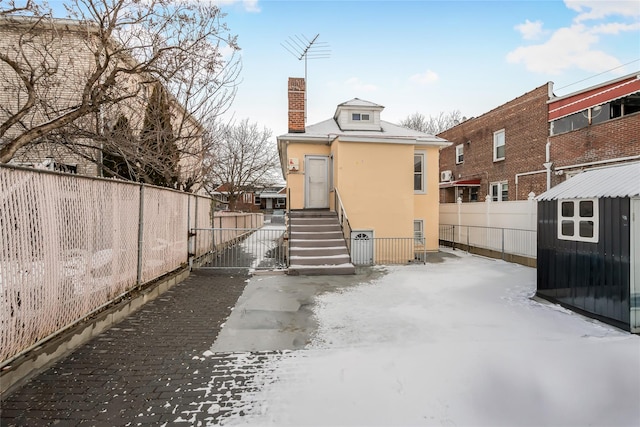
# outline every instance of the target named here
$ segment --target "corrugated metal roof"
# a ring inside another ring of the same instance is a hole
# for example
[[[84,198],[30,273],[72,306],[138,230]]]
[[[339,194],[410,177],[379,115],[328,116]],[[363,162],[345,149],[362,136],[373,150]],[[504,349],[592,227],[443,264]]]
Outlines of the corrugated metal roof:
[[[574,198],[633,197],[640,196],[640,162],[637,162],[597,169],[588,170],[573,177],[543,193],[537,197],[537,200],[552,200]]]

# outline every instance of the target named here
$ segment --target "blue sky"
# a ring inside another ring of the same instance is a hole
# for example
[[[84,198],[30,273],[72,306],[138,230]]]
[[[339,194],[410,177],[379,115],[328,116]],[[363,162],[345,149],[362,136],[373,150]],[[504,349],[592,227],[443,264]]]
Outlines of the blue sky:
[[[466,117],[477,116],[550,81],[554,82],[555,94],[562,95],[640,70],[640,0],[606,1],[579,0],[573,1],[434,1],[327,1],[225,0],[218,2],[228,15],[225,19],[232,33],[237,34],[243,60],[242,81],[231,112],[237,119],[248,118],[271,129],[275,136],[287,133],[287,77],[304,77],[304,65],[281,45],[292,37],[304,36],[310,39],[317,34],[330,50],[329,58],[308,60],[308,125],[332,117],[337,104],[356,97],[384,105],[382,120],[397,122],[416,111],[429,116],[457,109]]]
[[[227,15],[224,19],[232,34],[238,35],[243,67],[237,96],[225,119],[248,119],[272,130],[274,137],[287,133],[287,78],[305,76],[304,64],[281,45],[296,37],[312,38],[317,34],[330,51],[329,58],[308,60],[308,125],[333,117],[337,104],[356,97],[383,105],[382,119],[396,123],[416,111],[427,116],[458,109],[466,117],[478,116],[549,81],[553,81],[556,95],[563,95],[640,70],[640,0],[509,0],[420,0],[406,1],[372,0],[333,1],[315,0],[202,0],[217,3]],[[63,0],[50,0],[50,5],[59,10]]]

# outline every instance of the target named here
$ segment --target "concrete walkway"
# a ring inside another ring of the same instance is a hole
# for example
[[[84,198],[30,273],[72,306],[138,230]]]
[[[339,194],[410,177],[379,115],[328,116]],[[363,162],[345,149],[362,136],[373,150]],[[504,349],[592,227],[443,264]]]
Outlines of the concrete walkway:
[[[294,350],[304,348],[309,342],[317,326],[312,314],[312,307],[315,297],[325,292],[330,292],[370,280],[378,274],[373,269],[359,269],[360,273],[355,276],[287,276],[283,275],[273,276],[256,276],[251,279],[237,303],[231,315],[210,350],[215,353],[222,352],[241,352]]]
[[[376,269],[364,268],[354,276],[253,276],[223,275],[204,270],[196,271],[188,278],[117,325],[78,349],[69,356],[3,399],[0,420],[1,426],[79,425],[104,426],[127,425],[217,425],[228,416],[242,414],[237,404],[242,393],[251,391],[251,378],[256,375],[266,375],[264,364],[285,351],[304,347],[311,337],[316,326],[312,317],[312,306],[315,295],[368,281],[380,274]]]

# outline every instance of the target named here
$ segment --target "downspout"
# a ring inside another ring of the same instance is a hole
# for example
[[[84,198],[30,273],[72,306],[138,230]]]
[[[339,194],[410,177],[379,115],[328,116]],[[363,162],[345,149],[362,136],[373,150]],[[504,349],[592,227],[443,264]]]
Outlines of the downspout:
[[[549,190],[551,187],[551,168],[553,164],[554,163],[550,161],[550,147],[551,143],[548,137],[545,149],[545,163],[543,163],[543,165],[546,169],[546,190]]]
[[[520,176],[524,176],[537,174],[547,172],[547,177],[549,177],[549,171],[547,168],[546,170],[542,170],[526,172],[522,173],[515,174],[516,195],[516,199],[517,199],[518,191],[518,181]]]

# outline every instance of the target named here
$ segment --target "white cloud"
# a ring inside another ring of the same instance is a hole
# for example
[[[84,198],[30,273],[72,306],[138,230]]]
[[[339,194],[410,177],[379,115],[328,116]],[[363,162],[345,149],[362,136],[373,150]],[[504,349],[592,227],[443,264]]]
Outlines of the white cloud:
[[[375,92],[378,88],[376,85],[362,82],[358,77],[352,77],[345,81],[344,84],[346,86],[350,89],[359,92]]]
[[[557,74],[574,67],[587,72],[601,72],[622,66],[621,61],[605,51],[597,48],[601,35],[617,36],[623,33],[636,32],[640,30],[640,8],[637,1],[617,1],[565,0],[566,7],[578,13],[571,26],[559,28],[545,41],[540,44],[521,46],[506,55],[507,62],[524,64],[527,70],[538,73]],[[528,21],[515,27],[522,35],[524,40],[530,40],[535,36],[542,36],[542,23]]]
[[[563,71],[572,67],[577,67],[588,72],[600,72],[620,66],[620,60],[602,51],[593,49],[593,45],[598,41],[598,37],[588,28],[581,24],[577,24],[570,27],[557,30],[546,43],[536,45],[520,47],[507,54],[507,61],[511,63],[524,63],[529,71],[552,74],[559,74]]]
[[[515,29],[519,31],[522,35],[525,40],[534,40],[538,38],[542,35],[542,30],[543,22],[539,21],[532,22],[526,19],[525,23],[515,26]]]
[[[640,22],[635,23],[631,24],[617,23],[608,23],[595,26],[590,30],[594,34],[606,34],[615,35],[619,34],[623,32],[632,31],[640,31]]]
[[[640,17],[640,9],[637,0],[611,0],[607,1],[581,0],[565,0],[566,7],[579,13],[574,22],[579,22],[587,20],[592,20],[605,18],[614,15],[629,17]]]
[[[426,72],[422,73],[415,74],[410,77],[410,80],[417,83],[421,85],[425,85],[430,84],[436,82],[439,78],[438,74],[431,70],[427,70]]]

